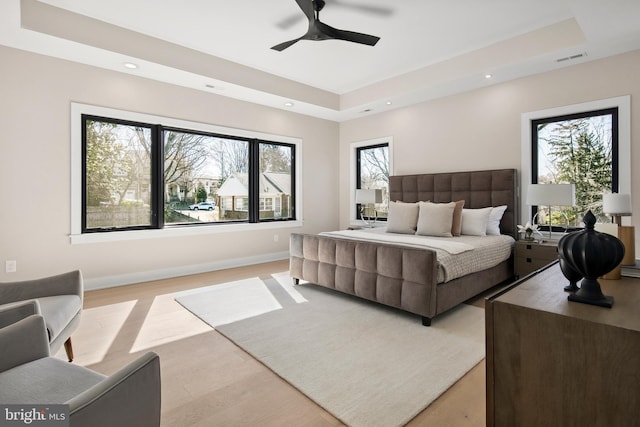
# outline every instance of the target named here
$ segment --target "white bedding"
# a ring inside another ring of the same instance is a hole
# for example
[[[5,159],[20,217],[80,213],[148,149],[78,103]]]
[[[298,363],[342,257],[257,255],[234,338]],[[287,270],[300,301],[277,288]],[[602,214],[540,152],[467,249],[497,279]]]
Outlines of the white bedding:
[[[358,240],[378,241],[422,247],[427,247],[441,249],[451,254],[459,254],[468,251],[473,250],[474,246],[451,238],[433,237],[418,235],[391,233],[384,232],[385,228],[372,228],[370,229],[338,231],[328,232],[319,234],[329,235],[337,237],[346,237]]]
[[[333,237],[378,242],[382,242],[433,249],[437,254],[438,266],[438,283],[444,283],[460,277],[496,266],[510,257],[515,240],[511,236],[503,235],[482,236],[436,237],[390,233],[387,233],[384,227],[379,228],[326,232],[320,234]]]

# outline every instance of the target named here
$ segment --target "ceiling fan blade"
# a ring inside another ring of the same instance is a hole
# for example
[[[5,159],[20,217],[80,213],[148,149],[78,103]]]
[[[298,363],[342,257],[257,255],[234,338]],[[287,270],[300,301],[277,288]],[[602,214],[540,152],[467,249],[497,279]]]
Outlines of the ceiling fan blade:
[[[313,21],[315,18],[315,12],[314,5],[312,0],[296,0],[296,2],[303,12],[309,21]]]
[[[271,49],[278,51],[282,51],[287,48],[291,46],[297,42],[298,41],[302,39],[302,38],[303,37],[287,41],[271,47]]]
[[[318,26],[324,34],[334,39],[342,40],[372,46],[374,46],[381,38],[376,36],[350,31],[337,29],[330,26],[321,22],[317,22]]]
[[[367,34],[349,31],[343,30],[337,30],[337,36],[334,35],[334,38],[337,39],[371,46],[375,46],[380,39],[380,37],[375,36]]]

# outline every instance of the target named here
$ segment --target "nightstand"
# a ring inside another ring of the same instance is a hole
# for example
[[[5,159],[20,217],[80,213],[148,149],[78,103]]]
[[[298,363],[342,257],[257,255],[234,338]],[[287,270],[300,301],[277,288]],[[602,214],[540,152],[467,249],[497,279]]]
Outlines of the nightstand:
[[[537,241],[518,240],[515,244],[515,251],[514,274],[519,277],[521,277],[541,268],[558,259],[557,240]]]

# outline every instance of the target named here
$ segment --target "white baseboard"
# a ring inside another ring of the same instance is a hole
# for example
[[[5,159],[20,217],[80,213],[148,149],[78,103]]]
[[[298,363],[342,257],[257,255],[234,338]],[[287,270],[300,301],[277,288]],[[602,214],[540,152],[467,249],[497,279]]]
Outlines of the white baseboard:
[[[192,265],[156,270],[147,271],[88,279],[84,278],[84,290],[88,291],[108,288],[144,282],[171,278],[220,270],[282,260],[289,258],[289,252],[285,251],[255,256],[216,261],[209,263]]]

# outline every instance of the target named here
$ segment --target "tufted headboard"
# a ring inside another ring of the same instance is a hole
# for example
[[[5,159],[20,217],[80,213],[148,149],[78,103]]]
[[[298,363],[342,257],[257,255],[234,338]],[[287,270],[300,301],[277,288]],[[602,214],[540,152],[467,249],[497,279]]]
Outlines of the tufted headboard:
[[[464,208],[470,208],[474,209],[492,206],[508,205],[501,221],[500,228],[502,233],[517,237],[518,202],[517,197],[517,169],[499,169],[478,171],[441,173],[394,176],[389,177],[390,201],[401,201],[406,202],[429,201],[437,203],[444,203],[461,200],[465,200]]]

